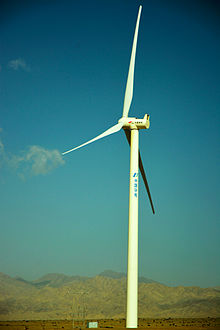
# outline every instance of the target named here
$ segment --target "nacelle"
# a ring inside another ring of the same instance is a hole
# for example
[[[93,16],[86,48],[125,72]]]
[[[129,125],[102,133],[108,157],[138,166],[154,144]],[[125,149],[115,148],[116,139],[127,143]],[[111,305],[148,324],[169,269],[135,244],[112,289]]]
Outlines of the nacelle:
[[[121,123],[122,121],[123,125],[123,128],[128,128],[133,129],[131,128],[144,129],[148,129],[150,125],[149,117],[151,117],[147,114],[146,113],[143,119],[139,119],[134,117],[123,117],[117,122]]]

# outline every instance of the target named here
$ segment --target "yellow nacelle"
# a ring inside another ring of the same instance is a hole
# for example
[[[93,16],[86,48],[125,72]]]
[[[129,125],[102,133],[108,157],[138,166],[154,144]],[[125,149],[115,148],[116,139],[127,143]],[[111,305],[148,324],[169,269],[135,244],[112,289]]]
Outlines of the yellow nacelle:
[[[123,125],[123,128],[128,128],[133,129],[131,128],[144,129],[148,129],[150,125],[149,115],[147,114],[146,113],[143,119],[139,119],[134,117],[123,117],[117,122],[121,123],[122,121]]]

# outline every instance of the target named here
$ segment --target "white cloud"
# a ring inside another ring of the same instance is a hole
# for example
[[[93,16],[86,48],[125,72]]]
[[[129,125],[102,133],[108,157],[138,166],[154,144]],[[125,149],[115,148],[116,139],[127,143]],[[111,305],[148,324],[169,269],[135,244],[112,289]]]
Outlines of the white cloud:
[[[22,70],[29,72],[30,70],[30,66],[26,64],[25,60],[21,58],[20,58],[13,60],[9,61],[8,66],[14,70],[17,71],[21,69]]]
[[[44,148],[40,146],[34,145],[30,146],[27,150],[17,155],[9,154],[5,152],[4,145],[0,137],[0,167],[10,168],[15,170],[16,174],[22,178],[33,176],[41,175],[45,175],[49,173],[54,169],[65,164],[64,160],[61,153],[57,149],[49,150]],[[0,134],[2,130],[0,127]]]
[[[4,145],[0,137],[0,168],[2,167],[5,161],[5,154]],[[2,132],[2,128],[0,128],[0,133]]]
[[[0,141],[0,169],[3,165],[5,160],[4,153],[4,146],[1,140]]]
[[[1,156],[4,152],[4,146],[1,140],[0,141],[0,154]]]
[[[10,160],[10,165],[17,170],[18,174],[24,177],[28,175],[34,176],[39,175],[46,175],[54,169],[64,164],[65,162],[62,157],[61,153],[57,150],[48,150],[40,146],[34,145],[29,147],[29,149],[20,156],[12,156]]]

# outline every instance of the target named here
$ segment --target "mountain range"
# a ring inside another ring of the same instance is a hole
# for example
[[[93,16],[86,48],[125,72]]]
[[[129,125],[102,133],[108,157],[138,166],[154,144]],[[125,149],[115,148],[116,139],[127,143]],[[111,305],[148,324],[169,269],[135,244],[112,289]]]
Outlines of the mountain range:
[[[34,281],[27,281],[22,278],[18,277],[13,278],[3,273],[0,273],[0,320],[22,320],[73,319],[88,318],[92,319],[109,318],[124,318],[126,309],[126,278],[125,274],[111,271],[105,271],[94,277],[70,276],[62,274],[48,274]],[[211,288],[189,287],[180,286],[176,287],[170,287],[144,277],[139,277],[139,317],[150,318],[185,317],[220,317],[220,287]]]

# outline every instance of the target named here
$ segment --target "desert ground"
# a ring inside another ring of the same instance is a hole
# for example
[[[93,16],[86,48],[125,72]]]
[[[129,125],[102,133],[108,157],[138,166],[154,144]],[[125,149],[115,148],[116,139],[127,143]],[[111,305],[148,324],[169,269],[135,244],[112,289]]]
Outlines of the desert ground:
[[[0,330],[51,330],[60,329],[69,330],[74,328],[79,329],[87,328],[86,327],[88,321],[98,321],[98,325],[99,329],[108,329],[110,328],[125,329],[125,319],[101,319],[99,320],[95,320],[77,321],[74,322],[69,320],[60,320],[24,321],[0,321]],[[215,330],[220,329],[220,318],[165,318],[161,319],[139,319],[139,328],[143,329],[154,329],[158,330],[160,329],[167,330],[165,329],[198,330],[204,330],[206,329],[211,330]]]

